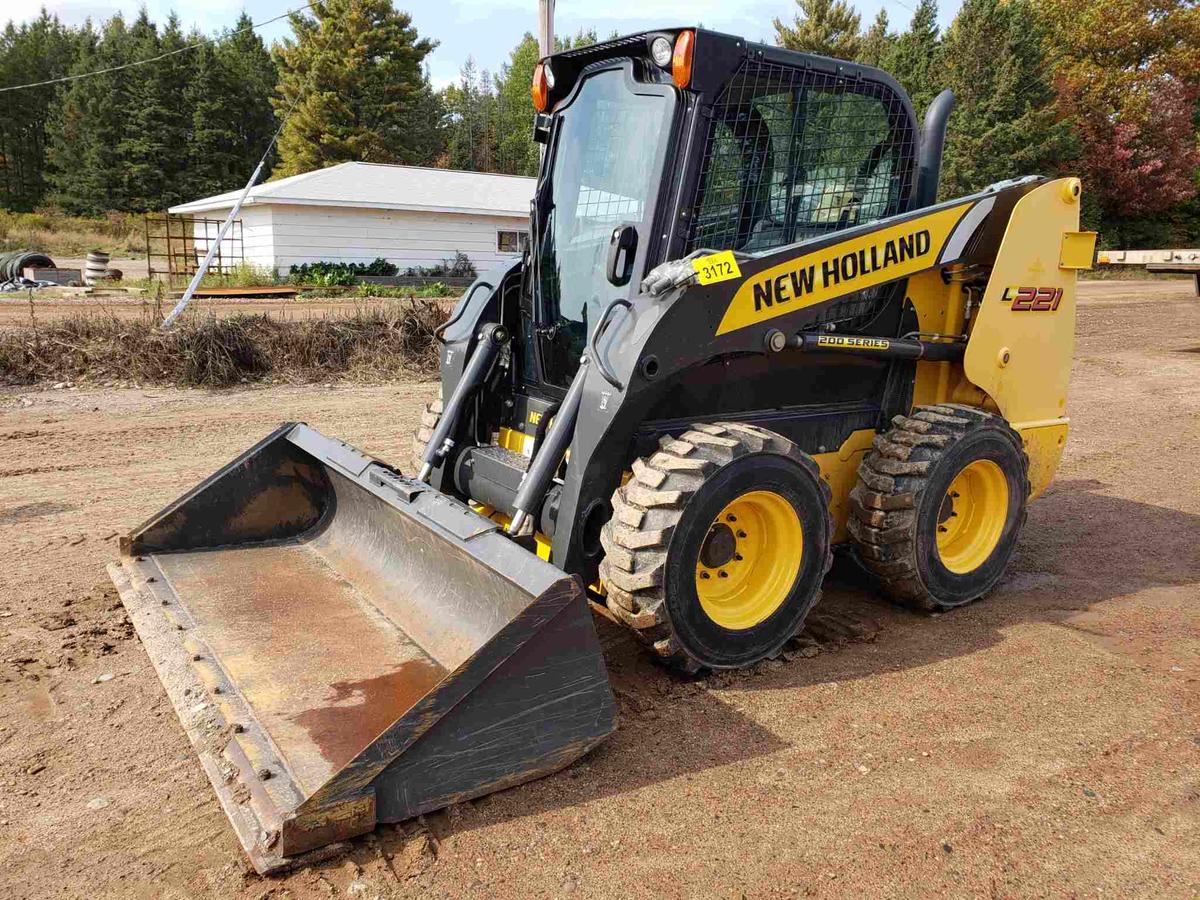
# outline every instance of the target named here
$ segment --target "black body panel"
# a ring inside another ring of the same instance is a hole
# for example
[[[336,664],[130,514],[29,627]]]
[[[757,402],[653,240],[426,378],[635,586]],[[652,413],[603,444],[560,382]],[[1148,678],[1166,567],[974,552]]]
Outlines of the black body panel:
[[[593,579],[601,550],[589,537],[611,513],[608,501],[634,457],[652,452],[658,438],[700,421],[745,420],[779,431],[808,453],[835,451],[854,430],[881,427],[910,404],[916,363],[909,359],[768,349],[769,333],[828,332],[898,338],[916,329],[905,276],[878,285],[865,315],[838,318],[830,310],[858,296],[852,292],[718,335],[722,320],[738,287],[766,270],[836,245],[955,207],[967,210],[941,250],[924,268],[986,265],[994,256],[1014,203],[1041,181],[1033,178],[999,184],[978,194],[738,257],[742,278],[717,284],[684,286],[656,296],[639,293],[638,281],[653,267],[684,254],[712,105],[733,73],[749,59],[810,68],[841,78],[870,80],[897,94],[915,133],[916,123],[904,91],[888,76],[873,69],[751,44],[734,37],[698,30],[693,90],[678,91],[674,125],[655,205],[656,239],[640,261],[628,286],[611,290],[623,308],[611,310],[610,325],[588,353],[596,364],[584,367],[581,405],[567,461],[533,517],[553,538],[552,563],[589,581]],[[495,368],[487,398],[480,400],[473,423],[463,423],[462,444],[487,444],[500,426],[535,435],[557,409],[564,387],[544,383],[529,355],[533,344],[526,336],[539,322],[529,262],[509,270],[505,282],[484,301],[476,297],[448,335],[451,361],[443,360],[443,391],[449,393],[462,370],[462,352],[470,352],[472,332],[485,322],[500,322],[517,335]],[[557,82],[550,109],[578,87],[579,78],[660,34],[675,35],[673,28],[552,56]],[[498,502],[509,495],[520,469],[488,461],[487,492]],[[485,476],[462,472],[456,480],[438,474],[433,485],[463,497]],[[670,73],[654,74],[651,66],[625,64],[627,73],[667,87]]]

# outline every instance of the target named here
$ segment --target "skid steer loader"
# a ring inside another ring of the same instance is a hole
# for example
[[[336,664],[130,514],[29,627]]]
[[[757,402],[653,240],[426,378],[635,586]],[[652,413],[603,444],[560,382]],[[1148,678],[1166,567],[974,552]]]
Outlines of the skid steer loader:
[[[802,629],[837,545],[849,546],[893,599],[925,610],[947,610],[983,596],[997,584],[1015,549],[1029,500],[1049,483],[1064,447],[1077,270],[1091,267],[1095,235],[1078,231],[1080,182],[1027,176],[941,203],[936,195],[952,94],[941,94],[918,125],[906,93],[886,73],[697,29],[668,29],[625,37],[544,58],[534,72],[535,138],[545,146],[523,259],[472,284],[439,334],[443,400],[427,409],[415,441],[414,478],[301,424],[287,423],[127,536],[110,574],[244,847],[260,872],[288,865],[308,850],[563,768],[614,730],[614,705],[589,607],[633,629],[660,659],[689,671],[747,666],[776,654]]]

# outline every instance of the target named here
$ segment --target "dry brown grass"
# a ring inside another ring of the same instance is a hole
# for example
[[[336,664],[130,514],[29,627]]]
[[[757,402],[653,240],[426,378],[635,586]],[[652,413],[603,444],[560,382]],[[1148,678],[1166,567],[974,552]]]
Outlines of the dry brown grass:
[[[404,376],[431,375],[437,371],[437,353],[433,330],[445,319],[445,311],[437,303],[399,302],[388,306],[317,319],[289,321],[262,315],[239,315],[223,318],[201,315],[186,316],[167,331],[158,327],[162,317],[149,313],[136,321],[101,315],[80,315],[26,328],[0,331],[0,383],[14,385],[66,381],[125,381],[220,387],[264,379],[310,382],[335,378],[377,382]]]
[[[24,249],[37,250],[53,257],[80,257],[95,249],[103,250],[117,256],[143,256],[145,252],[144,224],[141,216],[124,213],[110,213],[97,219],[71,216],[54,210],[41,210],[31,213],[20,213],[0,210],[0,252]]]

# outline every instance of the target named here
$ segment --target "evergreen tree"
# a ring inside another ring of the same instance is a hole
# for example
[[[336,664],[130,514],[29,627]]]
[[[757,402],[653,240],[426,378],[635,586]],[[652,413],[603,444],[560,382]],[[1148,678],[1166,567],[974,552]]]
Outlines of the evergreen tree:
[[[0,208],[31,210],[42,201],[46,191],[45,169],[51,111],[58,106],[63,89],[60,85],[46,85],[40,87],[0,93]],[[17,26],[9,22],[0,39],[0,84],[16,84],[45,81],[65,76],[77,51],[78,33],[67,28],[43,9],[41,14],[31,22]]]
[[[555,52],[561,52],[572,49],[577,49],[598,43],[600,39],[595,29],[581,29],[573,36],[555,35]],[[614,30],[609,39],[619,36]]]
[[[248,178],[265,150],[278,125],[271,102],[279,76],[277,67],[261,37],[251,29],[253,22],[244,10],[229,32],[216,46],[215,61],[230,76],[226,92],[217,93],[225,99],[224,123],[236,133],[234,165],[238,173],[233,182]],[[274,152],[265,166],[264,178],[270,174],[276,158]]]
[[[290,175],[350,160],[416,164],[427,163],[419,132],[436,124],[417,119],[420,112],[428,112],[427,93],[430,89],[422,64],[436,43],[419,37],[409,15],[395,10],[390,0],[316,0],[309,13],[291,15],[295,39],[285,39],[277,49],[280,80],[276,112],[282,114],[296,105],[280,137],[277,176]]]
[[[509,62],[504,65],[495,82],[497,121],[497,156],[498,170],[505,173],[532,176],[537,174],[540,158],[538,147],[532,139],[532,126],[535,112],[530,91],[532,75],[539,57],[538,42],[528,31],[511,53]]]
[[[885,65],[892,47],[896,39],[895,35],[889,31],[889,19],[885,8],[881,8],[869,29],[863,34],[856,61],[865,64],[877,67],[881,67]]]
[[[125,180],[121,175],[122,161],[117,148],[127,128],[130,73],[138,70],[125,70],[94,75],[70,82],[55,113],[48,155],[48,176],[51,200],[72,213],[95,213],[129,208]],[[122,17],[118,14],[106,22],[99,37],[85,24],[77,58],[71,68],[71,74],[85,74],[124,64],[132,58],[133,41]]]
[[[177,180],[188,162],[186,150],[192,123],[184,98],[195,59],[193,52],[167,56],[128,72],[128,105],[125,111],[127,122],[117,148],[125,201],[122,208],[138,211],[163,210],[189,196]],[[131,61],[149,60],[162,54],[177,51],[186,44],[178,19],[173,13],[160,38],[144,7],[129,31],[132,46]]]
[[[1024,174],[1053,172],[1072,153],[1071,124],[1057,115],[1051,69],[1044,58],[1045,29],[1031,0],[966,0],[943,38],[942,55],[946,85],[954,91],[957,102],[947,140],[942,180],[942,195],[950,197],[970,193],[997,181]]]
[[[846,60],[854,60],[859,56],[862,40],[859,32],[861,21],[859,14],[844,0],[796,0],[799,11],[790,27],[778,18],[773,20],[777,44],[786,48]]]
[[[252,23],[244,12],[230,31],[216,43],[198,47],[195,53],[192,79],[185,92],[186,106],[191,115],[191,134],[188,150],[189,164],[180,182],[186,186],[185,196],[194,197],[231,190],[243,185],[261,158],[277,126],[270,100],[278,74],[269,53],[258,35],[248,30]],[[269,176],[274,159],[273,153],[264,170],[264,178]]]
[[[908,30],[899,36],[892,45],[885,59],[884,67],[905,87],[916,110],[920,116],[923,111],[944,86],[939,55],[939,30],[937,24],[938,9],[935,0],[920,0]]]
[[[193,76],[184,96],[186,108],[191,111],[191,135],[187,148],[188,164],[186,172],[187,197],[196,198],[231,190],[247,179],[257,163],[257,159],[247,168],[239,125],[239,109],[230,103],[238,97],[240,87],[232,70],[222,62],[220,49],[206,44],[195,51]]]
[[[410,120],[415,123],[414,128],[412,149],[414,158],[423,165],[444,166],[447,141],[447,114],[441,94],[433,88],[428,66],[423,70],[423,82],[420,90],[412,105]]]
[[[496,154],[496,134],[493,121],[495,106],[495,98],[491,91],[487,73],[479,73],[472,58],[468,58],[461,71],[459,84],[448,86],[444,94],[444,102],[449,118],[447,145],[447,162],[450,168],[472,171],[493,171]]]

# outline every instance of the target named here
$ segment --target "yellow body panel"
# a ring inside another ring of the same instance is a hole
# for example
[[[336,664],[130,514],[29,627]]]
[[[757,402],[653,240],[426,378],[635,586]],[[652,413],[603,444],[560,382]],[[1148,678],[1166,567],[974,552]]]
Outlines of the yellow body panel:
[[[496,510],[492,507],[472,501],[471,507],[478,514],[486,517],[506,529],[512,519],[503,513]],[[535,532],[536,553],[541,559],[549,561],[552,547],[550,539],[540,532]]]
[[[1030,463],[1030,480],[1034,496],[1046,488],[1057,468],[1067,433],[1066,402],[1074,347],[1077,269],[1089,264],[1095,237],[1079,231],[1079,182],[1068,177],[1041,185],[1022,198],[1013,209],[981,305],[972,323],[963,369],[970,382],[982,390],[1023,438]]]
[[[1060,179],[1037,187],[1015,204],[979,310],[974,319],[963,367],[969,380],[987,393],[1010,423],[1056,420],[1064,416],[1074,343],[1076,270],[1060,266],[1063,234],[1077,232],[1079,221],[1079,199],[1063,189],[1076,179]],[[1027,299],[1018,292],[1030,289],[1062,292],[1051,299]]]
[[[949,207],[804,254],[750,276],[740,285],[724,314],[716,334],[720,335],[827,301],[853,290],[861,290],[912,274],[934,264],[955,227],[972,205],[968,202]]]
[[[535,440],[534,435],[525,433],[506,427],[501,427],[498,432],[496,441],[498,445],[512,452],[518,453],[527,457],[531,456]]]
[[[834,542],[839,543],[848,539],[845,527],[848,514],[848,497],[857,480],[858,467],[873,441],[876,432],[870,429],[856,431],[835,451],[814,454],[812,458],[817,463],[822,477],[830,486],[832,495],[830,509],[834,524]]]
[[[1065,232],[1062,237],[1062,244],[1060,252],[1060,267],[1066,269],[1087,270],[1092,268],[1097,237],[1097,232]]]
[[[1014,423],[1013,426],[1021,436],[1029,459],[1029,477],[1031,488],[1031,499],[1042,493],[1051,481],[1060,462],[1068,431],[1068,421],[1064,418],[1045,422]]]

